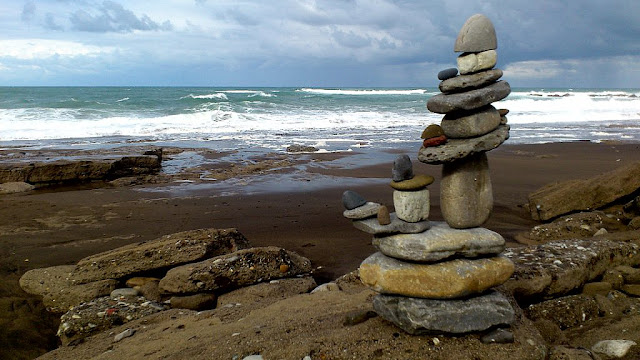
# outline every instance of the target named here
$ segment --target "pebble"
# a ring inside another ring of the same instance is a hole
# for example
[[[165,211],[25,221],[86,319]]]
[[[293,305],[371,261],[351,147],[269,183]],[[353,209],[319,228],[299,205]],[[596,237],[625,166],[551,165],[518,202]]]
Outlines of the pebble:
[[[503,328],[498,328],[494,330],[481,337],[481,342],[486,344],[495,343],[503,344],[506,343],[514,343],[514,336],[513,332]]]
[[[263,360],[263,356],[259,354],[255,355],[251,355],[243,358],[243,360]]]
[[[363,205],[350,210],[345,210],[342,215],[346,218],[356,220],[360,220],[376,216],[381,205],[377,203],[372,202],[368,202]]]
[[[412,223],[401,220],[398,218],[395,212],[389,214],[390,219],[390,223],[386,225],[382,225],[375,219],[369,219],[356,221],[352,222],[355,228],[373,235],[378,235],[404,233],[406,234],[413,233],[420,233],[430,228],[430,222],[426,220]]]
[[[377,220],[379,225],[387,225],[391,224],[391,219],[389,211],[387,207],[383,205],[379,207],[377,214]]]
[[[456,68],[449,68],[444,70],[443,70],[438,73],[437,76],[439,80],[447,80],[447,79],[455,77],[458,73],[458,69]]]
[[[446,114],[441,123],[442,128],[446,136],[451,139],[476,137],[484,135],[496,129],[501,124],[501,118],[498,111],[492,106],[488,106],[469,112],[459,112]]]
[[[498,111],[501,117],[502,116],[506,116],[509,112],[509,110],[507,109],[498,109]]]
[[[392,177],[393,181],[400,181],[412,179],[414,177],[413,170],[413,166],[411,160],[409,156],[405,154],[398,156],[395,160],[393,166],[392,173]]]
[[[513,309],[505,296],[495,290],[486,294],[470,298],[442,300],[413,298],[389,295],[376,295],[373,300],[374,309],[381,317],[393,323],[408,333],[417,335],[436,332],[454,334],[460,334],[487,330],[493,326],[508,325],[514,322],[515,314]]]
[[[416,175],[411,179],[398,182],[394,181],[391,182],[390,185],[393,189],[397,190],[406,191],[411,191],[420,190],[424,188],[433,183],[434,179],[432,176],[428,175],[420,174],[421,175]]]
[[[159,282],[160,280],[159,278],[149,277],[134,277],[132,278],[131,278],[126,281],[126,285],[131,288],[133,288],[137,286],[142,286],[150,282]]]
[[[191,310],[200,311],[215,308],[216,302],[216,298],[215,294],[199,293],[201,294],[197,294],[188,296],[177,296],[171,297],[170,302],[172,308],[187,309]]]
[[[338,285],[334,282],[330,282],[319,285],[311,291],[311,294],[322,292],[335,291],[340,291],[340,289]]]
[[[393,195],[394,209],[395,207],[397,217],[401,220],[413,223],[429,219],[430,206],[429,189],[421,189],[423,190],[411,191],[404,191],[394,190]]]
[[[421,135],[422,140],[423,139],[428,139],[441,136],[445,134],[444,133],[442,129],[439,125],[435,124],[431,124],[424,129]]]
[[[497,53],[494,49],[481,52],[477,53],[465,53],[461,55],[457,58],[457,62],[459,70],[462,75],[474,73],[479,72],[485,70],[492,69],[496,65],[497,61]]]
[[[445,144],[447,141],[447,137],[444,135],[433,138],[425,139],[423,142],[423,147],[427,148],[432,147],[436,147]]]
[[[483,224],[490,216],[493,205],[493,197],[488,162],[486,153],[481,153],[458,161],[444,164],[442,170],[442,179],[440,185],[440,208],[445,221],[453,228],[459,229],[477,227]]]
[[[621,286],[621,291],[628,295],[635,297],[640,297],[640,285],[636,284],[626,284]]]
[[[136,331],[137,330],[129,328],[114,336],[113,342],[118,342],[125,338],[130,337],[134,335]]]
[[[514,265],[508,258],[500,256],[488,258],[472,259],[456,259],[449,261],[430,264],[411,263],[398,260],[377,252],[365,259],[359,267],[360,278],[363,283],[379,293],[434,299],[447,299],[458,298],[480,293],[490,288],[501,284],[508,280],[514,270]]]
[[[343,323],[344,326],[351,326],[359,324],[364,322],[371,318],[377,317],[378,315],[377,313],[371,310],[353,310],[346,314]]]
[[[342,201],[343,205],[347,210],[351,210],[363,205],[365,205],[367,202],[361,195],[353,191],[349,190],[348,190],[343,193],[342,197]]]
[[[591,350],[594,352],[606,355],[610,357],[614,357],[621,358],[625,356],[629,351],[631,347],[637,345],[637,343],[633,341],[629,340],[602,340],[592,346]]]
[[[494,26],[490,20],[485,15],[479,14],[475,14],[468,18],[462,27],[456,39],[454,46],[454,52],[479,52],[487,50],[497,49],[497,38]]]
[[[508,120],[506,116],[501,116],[500,119],[500,124],[503,125],[508,123]]]
[[[444,93],[452,93],[464,91],[466,90],[480,88],[495,82],[502,77],[503,73],[501,69],[492,69],[479,72],[473,74],[461,75],[442,81],[439,85],[439,89]]]
[[[110,293],[110,297],[113,298],[124,297],[133,296],[137,296],[139,295],[139,291],[135,289],[131,288],[120,288],[114,290]]]

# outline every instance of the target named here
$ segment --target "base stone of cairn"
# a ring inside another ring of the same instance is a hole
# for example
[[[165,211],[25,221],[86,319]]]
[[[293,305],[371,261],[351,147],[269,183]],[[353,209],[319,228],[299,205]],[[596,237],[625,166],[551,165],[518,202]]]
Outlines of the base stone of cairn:
[[[374,309],[382,317],[411,334],[438,333],[463,334],[512,324],[515,318],[514,310],[505,296],[492,288],[506,282],[514,272],[514,264],[501,254],[506,243],[498,233],[480,227],[490,216],[493,205],[493,196],[486,152],[500,146],[509,136],[509,127],[506,123],[506,109],[497,110],[490,104],[509,96],[510,84],[499,80],[503,71],[493,68],[497,61],[497,41],[492,21],[478,13],[467,20],[456,39],[455,52],[464,52],[458,59],[458,69],[445,69],[438,74],[442,93],[430,98],[426,107],[433,112],[445,114],[441,125],[430,124],[421,135],[424,141],[417,158],[426,164],[443,164],[440,191],[440,203],[444,222],[429,222],[429,193],[427,187],[434,179],[427,175],[414,175],[410,158],[403,154],[394,163],[391,186],[394,190],[393,199],[395,210],[384,223],[370,211],[358,211],[358,218],[350,217],[355,227],[373,235],[373,244],[380,251],[365,259],[359,269],[361,281],[380,294],[373,298]],[[367,206],[366,200],[347,191],[343,196],[343,202],[348,210],[354,209],[352,204]]]

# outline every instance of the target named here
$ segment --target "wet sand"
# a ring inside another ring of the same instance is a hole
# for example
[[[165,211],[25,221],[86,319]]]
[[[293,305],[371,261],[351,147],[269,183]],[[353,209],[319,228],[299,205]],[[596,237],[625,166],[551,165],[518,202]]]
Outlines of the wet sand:
[[[42,310],[36,299],[25,294],[18,288],[17,280],[22,273],[33,268],[74,263],[86,256],[134,242],[153,239],[169,233],[208,227],[222,228],[235,227],[249,239],[253,246],[275,245],[294,251],[312,260],[318,282],[328,281],[357,268],[360,262],[374,251],[370,236],[355,229],[342,215],[341,193],[347,189],[358,191],[369,200],[392,206],[392,189],[387,185],[391,174],[392,153],[380,153],[381,164],[369,156],[359,162],[360,153],[355,152],[347,154],[289,155],[291,167],[267,170],[258,175],[241,176],[210,185],[189,183],[153,184],[129,187],[101,187],[89,186],[38,191],[0,196],[0,299],[3,305],[0,320],[5,324],[0,331],[0,348],[9,349],[20,344],[23,336],[36,336],[27,331],[29,322],[41,318]],[[534,145],[504,145],[488,154],[490,165],[495,204],[492,216],[484,226],[502,234],[512,246],[519,246],[514,240],[515,235],[536,225],[522,206],[527,200],[527,194],[550,182],[590,177],[640,160],[640,144],[577,142],[573,143]],[[431,220],[441,220],[438,195],[441,167],[414,162],[414,172],[431,174],[437,179],[430,188],[432,201]],[[37,344],[31,346],[30,354],[37,354],[52,346],[40,333]],[[39,326],[55,326],[55,321],[40,320]],[[22,313],[17,311],[19,301],[28,302]]]

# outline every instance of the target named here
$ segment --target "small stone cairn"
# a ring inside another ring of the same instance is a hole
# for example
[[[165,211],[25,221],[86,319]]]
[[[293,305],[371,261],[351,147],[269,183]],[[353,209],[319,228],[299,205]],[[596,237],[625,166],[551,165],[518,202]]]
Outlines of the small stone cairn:
[[[396,212],[389,214],[385,206],[367,201],[352,190],[343,193],[344,216],[353,220],[354,227],[374,235],[373,243],[379,251],[364,260],[359,269],[362,282],[380,293],[373,298],[374,309],[382,317],[411,334],[438,333],[461,334],[510,325],[516,316],[506,296],[492,288],[508,281],[514,270],[514,263],[500,254],[505,248],[504,237],[481,226],[491,214],[493,200],[486,151],[495,148],[507,139],[509,128],[503,115],[490,104],[507,96],[510,91],[508,83],[496,80],[502,76],[502,71],[495,69],[497,41],[492,23],[484,15],[474,15],[463,25],[453,50],[465,52],[457,59],[461,75],[456,77],[457,69],[449,69],[440,73],[442,93],[428,100],[428,110],[446,114],[440,126],[429,126],[423,134],[424,144],[419,153],[419,160],[429,164],[443,164],[440,200],[444,222],[429,221],[429,192],[426,187],[435,180],[429,175],[414,175],[410,158],[405,155],[399,156],[394,163],[392,175],[393,201]]]

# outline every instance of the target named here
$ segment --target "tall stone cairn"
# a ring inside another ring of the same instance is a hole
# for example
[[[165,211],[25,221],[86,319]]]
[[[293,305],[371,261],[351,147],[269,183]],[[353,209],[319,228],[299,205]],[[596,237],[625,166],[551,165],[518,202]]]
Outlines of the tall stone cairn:
[[[506,244],[501,234],[479,227],[487,220],[492,209],[493,201],[486,151],[495,148],[507,139],[509,128],[503,115],[489,104],[507,96],[510,91],[508,83],[497,80],[503,73],[495,67],[497,42],[494,28],[489,19],[482,15],[473,15],[464,25],[455,44],[455,50],[464,52],[458,59],[458,69],[448,69],[439,73],[441,93],[428,100],[428,110],[446,114],[440,126],[432,125],[423,131],[424,144],[419,153],[419,160],[431,164],[444,164],[440,202],[445,222],[429,221],[429,192],[426,187],[435,180],[429,175],[414,175],[411,161],[407,155],[400,155],[394,163],[391,183],[395,212],[389,214],[384,205],[370,202],[350,190],[343,194],[344,216],[352,220],[355,227],[373,235],[373,244],[379,251],[365,259],[358,269],[362,282],[379,293],[373,300],[374,309],[382,317],[411,334],[441,333],[458,334],[482,331],[498,326],[509,326],[515,319],[514,310],[504,295],[492,289],[508,280],[514,271],[514,264],[501,254]]]

